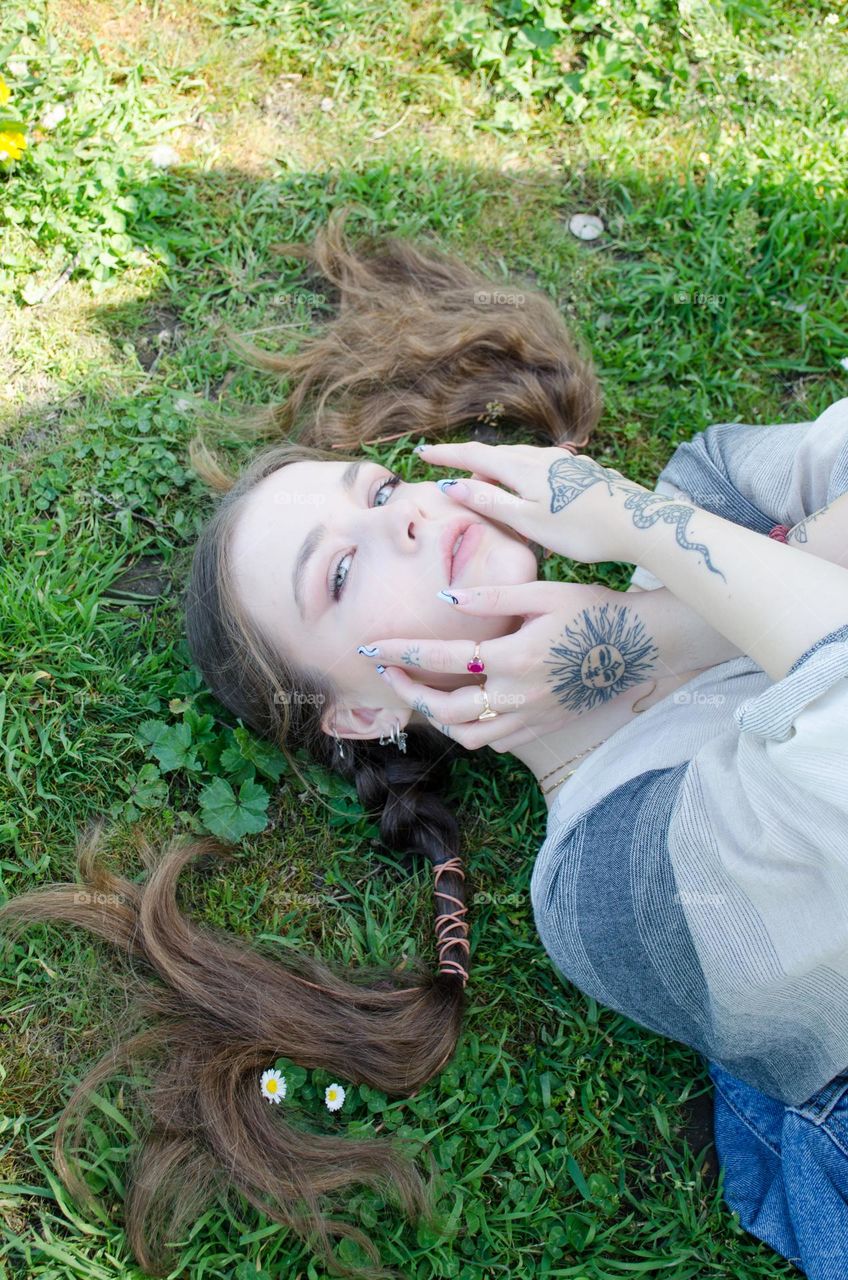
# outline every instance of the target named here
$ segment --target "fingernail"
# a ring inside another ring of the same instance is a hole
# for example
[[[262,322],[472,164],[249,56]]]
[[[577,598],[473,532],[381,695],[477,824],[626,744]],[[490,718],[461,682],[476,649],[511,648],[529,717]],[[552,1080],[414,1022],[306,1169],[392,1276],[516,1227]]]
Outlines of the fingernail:
[[[425,442],[414,447],[413,452],[420,453],[426,448],[430,446]]]
[[[469,493],[468,486],[458,479],[440,479],[436,483],[443,493],[449,492],[451,496],[464,497],[468,497]]]
[[[387,668],[382,664],[378,664],[375,669],[379,674],[383,675],[387,675]]]
[[[464,597],[448,589],[441,589],[437,594],[437,598],[454,605],[464,603]]]
[[[374,657],[378,655],[380,651],[378,646],[374,645],[367,646],[361,645],[357,647],[357,653],[363,655],[363,656]]]

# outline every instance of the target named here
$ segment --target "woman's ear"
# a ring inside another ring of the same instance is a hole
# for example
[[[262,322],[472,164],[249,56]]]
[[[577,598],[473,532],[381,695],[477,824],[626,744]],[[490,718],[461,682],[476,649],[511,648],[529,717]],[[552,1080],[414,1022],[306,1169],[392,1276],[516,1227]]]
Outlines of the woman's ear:
[[[342,739],[347,738],[367,740],[388,737],[399,723],[402,730],[406,727],[412,714],[409,708],[359,707],[351,708],[344,706],[324,713],[321,723],[322,730],[331,736],[337,734]]]

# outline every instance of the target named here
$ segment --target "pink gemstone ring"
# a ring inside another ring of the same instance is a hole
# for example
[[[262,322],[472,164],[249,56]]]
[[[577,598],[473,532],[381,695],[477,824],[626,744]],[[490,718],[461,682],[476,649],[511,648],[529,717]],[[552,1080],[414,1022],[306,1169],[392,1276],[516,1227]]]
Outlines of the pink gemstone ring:
[[[485,670],[484,664],[480,658],[479,653],[480,646],[479,643],[475,643],[474,654],[472,660],[467,665],[468,672],[479,673]]]

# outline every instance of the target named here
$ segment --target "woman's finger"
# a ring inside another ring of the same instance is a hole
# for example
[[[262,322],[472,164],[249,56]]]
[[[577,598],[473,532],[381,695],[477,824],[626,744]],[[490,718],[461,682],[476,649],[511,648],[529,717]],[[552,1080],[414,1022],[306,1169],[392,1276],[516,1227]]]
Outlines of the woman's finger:
[[[451,608],[459,608],[476,615],[534,618],[563,606],[566,592],[579,593],[582,601],[588,590],[585,584],[565,584],[538,580],[529,583],[473,588],[455,594],[452,588],[446,588],[444,597]],[[404,637],[381,638],[366,645],[358,645],[357,653],[367,659],[386,665],[391,664],[406,670],[423,670],[436,673],[462,674],[468,671],[468,664],[474,657],[474,646],[471,640],[433,640]],[[520,655],[516,652],[515,631],[507,635],[480,642],[479,655],[484,664],[502,676],[515,669],[516,660],[524,658],[523,649]],[[463,603],[455,605],[451,602],[456,597],[469,598]]]
[[[528,522],[536,503],[500,488],[498,484],[469,479],[446,479],[435,482],[440,490],[459,504],[489,520],[502,524],[513,530],[528,536],[532,532]]]
[[[517,464],[529,462],[538,450],[526,445],[489,445],[474,441],[451,444],[436,443],[419,446],[414,450],[429,464],[437,466],[447,466],[480,474],[511,489],[515,488],[514,475]]]
[[[450,606],[474,615],[523,616],[527,618],[564,607],[567,594],[579,593],[585,595],[587,584],[572,584],[541,580],[534,580],[527,583],[460,588],[448,587],[444,589],[445,595],[439,594]],[[496,641],[486,641],[486,645],[493,645]]]
[[[438,690],[413,680],[398,667],[387,667],[384,676],[400,696],[445,732],[444,726],[450,727],[450,734],[464,745],[475,746],[483,745],[517,731],[522,727],[521,712],[527,701],[522,694],[498,695],[493,691],[486,689],[489,707],[497,713],[496,717],[480,722],[478,717],[487,708],[478,683],[450,691]]]
[[[403,670],[397,666],[387,667],[382,677],[389,682],[394,690],[412,706],[431,719],[449,725],[459,725],[475,720],[486,707],[481,694],[479,683],[470,684],[451,691],[440,690],[413,679]]]

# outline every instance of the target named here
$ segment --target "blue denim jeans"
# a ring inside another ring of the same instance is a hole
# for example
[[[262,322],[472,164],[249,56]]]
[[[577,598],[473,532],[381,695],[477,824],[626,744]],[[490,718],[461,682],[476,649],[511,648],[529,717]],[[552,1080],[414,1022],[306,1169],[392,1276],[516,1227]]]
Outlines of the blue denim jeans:
[[[744,1229],[793,1263],[812,1280],[846,1280],[848,1276],[848,1071],[837,1076],[799,1106],[788,1106],[736,1078],[714,1062],[707,1063],[714,1086],[714,1132],[716,1153],[724,1174],[724,1199],[737,1214]]]

